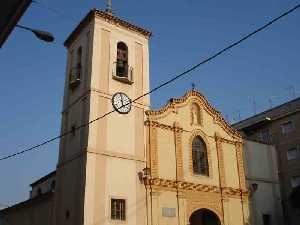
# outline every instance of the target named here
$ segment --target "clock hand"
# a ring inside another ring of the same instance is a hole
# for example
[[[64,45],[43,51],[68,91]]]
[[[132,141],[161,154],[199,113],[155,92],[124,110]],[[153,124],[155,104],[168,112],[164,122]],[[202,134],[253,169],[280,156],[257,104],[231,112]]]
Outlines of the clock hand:
[[[124,105],[124,100],[123,102],[124,98],[123,100],[124,96],[122,94],[121,96],[122,108]]]

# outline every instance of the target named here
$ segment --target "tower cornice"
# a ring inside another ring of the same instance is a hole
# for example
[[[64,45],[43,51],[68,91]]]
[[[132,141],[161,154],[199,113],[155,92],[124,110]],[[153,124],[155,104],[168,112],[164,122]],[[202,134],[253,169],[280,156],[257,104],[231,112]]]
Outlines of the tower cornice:
[[[97,18],[103,19],[109,22],[120,26],[143,35],[144,37],[149,39],[151,36],[151,32],[145,29],[119,18],[109,13],[96,9],[92,9],[81,21],[79,24],[72,32],[68,37],[64,43],[64,46],[68,47],[76,38],[81,32],[82,30],[92,19]]]

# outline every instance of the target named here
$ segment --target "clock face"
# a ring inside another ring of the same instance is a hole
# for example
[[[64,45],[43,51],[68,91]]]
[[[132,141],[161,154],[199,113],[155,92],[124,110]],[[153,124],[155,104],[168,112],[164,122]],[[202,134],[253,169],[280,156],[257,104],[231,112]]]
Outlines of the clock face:
[[[131,100],[126,94],[119,92],[117,93],[115,93],[112,98],[112,104],[115,110],[120,113],[122,114],[126,114],[130,112],[131,108]]]

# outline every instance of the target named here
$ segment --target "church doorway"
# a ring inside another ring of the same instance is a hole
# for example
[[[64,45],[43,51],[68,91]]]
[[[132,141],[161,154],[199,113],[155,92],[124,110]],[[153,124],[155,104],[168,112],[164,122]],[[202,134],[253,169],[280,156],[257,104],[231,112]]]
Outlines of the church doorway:
[[[191,225],[221,225],[221,223],[218,217],[215,213],[210,210],[206,209],[200,209],[194,212],[193,212],[189,220],[190,224]]]

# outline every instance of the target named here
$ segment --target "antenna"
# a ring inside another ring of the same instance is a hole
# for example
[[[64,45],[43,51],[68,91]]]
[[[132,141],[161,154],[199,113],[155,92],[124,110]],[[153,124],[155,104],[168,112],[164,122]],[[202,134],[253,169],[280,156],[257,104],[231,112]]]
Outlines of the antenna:
[[[271,96],[268,100],[269,102],[270,109],[273,108],[273,104],[272,97]]]
[[[235,122],[236,121],[240,121],[241,119],[241,115],[240,110],[236,110],[238,111],[233,112],[233,121]]]
[[[255,116],[257,113],[257,104],[254,96],[253,101],[253,112]]]
[[[286,88],[290,93],[292,99],[296,98],[296,94],[295,87],[292,85],[290,85],[290,86]]]
[[[107,0],[107,5],[106,12],[111,15],[113,14],[112,11],[112,0]]]

